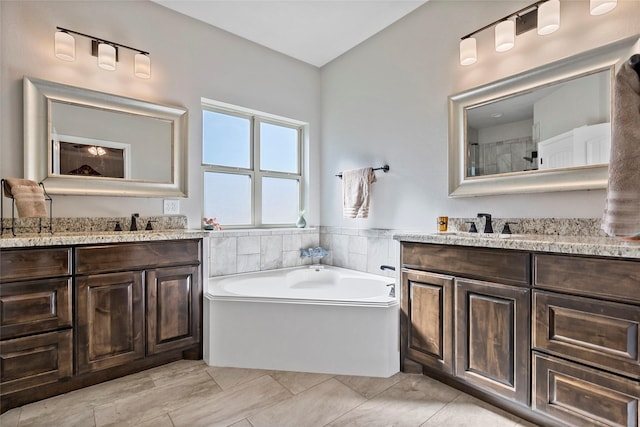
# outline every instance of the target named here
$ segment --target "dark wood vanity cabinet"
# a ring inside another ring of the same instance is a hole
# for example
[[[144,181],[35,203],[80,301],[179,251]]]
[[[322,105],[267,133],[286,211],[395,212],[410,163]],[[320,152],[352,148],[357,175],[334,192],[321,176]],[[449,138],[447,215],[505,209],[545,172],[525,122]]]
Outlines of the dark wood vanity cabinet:
[[[640,426],[640,260],[402,242],[401,332],[401,356],[422,364],[424,373],[433,376],[541,425],[560,426]]]
[[[0,254],[0,304],[1,336],[0,347],[2,411],[20,405],[185,357],[201,357],[201,291],[201,239],[107,244],[101,245],[28,249],[3,249]]]
[[[73,370],[73,363],[71,249],[67,247],[40,249],[21,249],[1,250],[0,256],[0,395],[4,396],[12,393],[23,392],[70,377]]]
[[[182,241],[135,243],[81,247],[76,249],[77,294],[78,308],[78,372],[88,372],[108,368],[165,352],[184,350],[199,343],[201,310],[200,241],[184,240]]]
[[[401,340],[401,356],[422,364],[427,372],[447,374],[468,385],[528,405],[529,383],[530,255],[522,252],[468,247],[405,243],[402,247]]]
[[[533,371],[532,409],[569,425],[605,425],[638,426],[640,419],[640,262],[633,260],[610,259],[591,257],[534,254],[534,281],[533,304],[534,319],[532,323]]]

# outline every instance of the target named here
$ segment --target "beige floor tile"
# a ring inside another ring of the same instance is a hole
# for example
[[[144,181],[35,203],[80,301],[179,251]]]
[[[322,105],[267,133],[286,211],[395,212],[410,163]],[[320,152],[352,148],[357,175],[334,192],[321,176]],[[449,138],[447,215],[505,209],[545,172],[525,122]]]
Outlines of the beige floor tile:
[[[16,427],[18,426],[21,409],[20,407],[9,410],[0,416],[0,426],[5,427]]]
[[[274,379],[294,394],[297,394],[310,388],[333,377],[333,375],[327,374],[297,372],[281,371],[272,371],[270,374]]]
[[[158,387],[99,406],[95,407],[96,426],[100,427],[114,424],[131,426],[154,418],[161,414],[169,412],[195,402],[198,402],[205,398],[223,391],[208,375],[201,372],[193,372],[175,380],[169,385]]]
[[[400,380],[408,374],[398,373],[388,378],[353,376],[336,376],[336,379],[354,390],[358,392],[366,398],[369,399],[377,395],[400,381]]]
[[[159,417],[154,418],[150,420],[135,425],[135,427],[173,427],[173,424],[168,414],[164,414]]]
[[[262,376],[267,375],[270,371],[258,369],[230,368],[228,367],[207,367],[206,371],[223,390],[226,390],[258,378]]]
[[[264,375],[258,378],[199,401],[169,413],[175,427],[220,426],[227,426],[244,419],[258,412],[292,396],[290,392],[268,375]]]
[[[410,375],[404,378],[399,382],[381,393],[377,396],[356,408],[329,425],[333,427],[342,426],[362,427],[387,426],[418,427],[446,405],[460,395],[458,391],[434,380],[426,377]]]
[[[53,426],[76,427],[95,427],[95,421],[93,408],[87,408],[73,412],[68,412],[62,407],[50,412],[42,413],[37,416],[23,420],[21,415],[20,427],[49,427]]]
[[[184,360],[180,360],[167,365],[161,366],[147,371],[148,375],[153,381],[156,386],[160,386],[168,384],[173,384],[178,381],[183,377],[195,372],[202,373],[209,368],[204,361]]]
[[[287,400],[262,411],[248,419],[254,427],[277,427],[323,426],[366,401],[361,395],[334,379],[330,379]]]
[[[25,423],[32,418],[40,418],[45,414],[50,414],[61,408],[67,413],[81,412],[99,405],[142,392],[154,388],[154,383],[145,371],[124,377],[74,391],[58,396],[23,406],[21,416],[21,424]]]
[[[442,409],[421,426],[424,427],[476,427],[480,426],[503,427],[515,427],[517,423],[516,418],[510,415],[506,416],[504,412],[498,409],[485,404],[478,400],[468,395],[462,394],[457,398]]]

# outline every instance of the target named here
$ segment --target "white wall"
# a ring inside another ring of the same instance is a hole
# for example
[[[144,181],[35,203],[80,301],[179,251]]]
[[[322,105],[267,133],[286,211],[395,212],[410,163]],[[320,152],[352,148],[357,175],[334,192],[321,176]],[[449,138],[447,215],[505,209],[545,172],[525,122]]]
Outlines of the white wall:
[[[531,137],[532,135],[532,131],[533,119],[520,120],[522,121],[508,123],[479,129],[477,141],[480,144],[484,144],[513,139]]]
[[[311,163],[307,167],[310,184],[307,218],[310,224],[319,224],[319,172],[318,168],[320,127],[320,77],[318,69],[147,1],[0,1],[0,73],[0,177],[23,177],[23,150],[22,77],[28,76],[160,103],[186,107],[189,111],[189,198],[181,200],[181,213],[188,215],[190,227],[200,227],[202,182],[200,167],[201,116],[200,99],[205,97],[310,123],[309,148]],[[151,52],[152,77],[149,81],[133,77],[133,51],[122,51],[117,71],[110,72],[99,69],[90,53],[90,40],[76,36],[76,62],[59,61],[53,54],[53,42],[56,25]],[[60,217],[105,216],[124,216],[137,211],[143,216],[162,214],[162,198],[152,198],[66,196],[54,195],[54,215]]]
[[[322,225],[329,226],[435,231],[436,216],[440,215],[470,217],[481,211],[504,217],[601,217],[605,190],[452,199],[447,196],[447,96],[639,33],[640,1],[621,0],[611,13],[597,17],[589,16],[587,0],[561,2],[561,28],[549,36],[538,36],[534,30],[518,36],[513,50],[497,54],[492,48],[492,30],[486,30],[478,34],[478,63],[465,67],[459,65],[458,48],[460,37],[531,3],[516,1],[465,1],[431,0],[414,12],[329,64],[322,69],[322,173]],[[332,175],[341,170],[367,166],[380,166],[387,162],[392,170],[387,174],[378,173],[378,180],[374,185],[369,219],[350,220],[341,218],[341,182]]]

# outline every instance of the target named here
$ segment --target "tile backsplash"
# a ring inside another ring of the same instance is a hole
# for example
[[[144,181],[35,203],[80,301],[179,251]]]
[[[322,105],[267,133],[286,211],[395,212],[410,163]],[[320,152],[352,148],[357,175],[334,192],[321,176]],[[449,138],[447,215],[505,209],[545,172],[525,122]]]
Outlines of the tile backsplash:
[[[321,228],[257,230],[212,232],[209,236],[209,277],[307,265],[318,263],[389,276],[395,276],[393,271],[380,271],[380,265],[396,265],[398,243],[392,240],[392,230],[338,228],[334,227],[319,227]],[[320,261],[300,257],[300,249],[319,246],[328,250],[329,254]]]
[[[308,265],[319,262],[310,258],[300,258],[300,248],[315,247],[319,245],[319,231],[315,228],[298,229],[246,230],[217,231],[209,233],[209,277],[225,275]]]

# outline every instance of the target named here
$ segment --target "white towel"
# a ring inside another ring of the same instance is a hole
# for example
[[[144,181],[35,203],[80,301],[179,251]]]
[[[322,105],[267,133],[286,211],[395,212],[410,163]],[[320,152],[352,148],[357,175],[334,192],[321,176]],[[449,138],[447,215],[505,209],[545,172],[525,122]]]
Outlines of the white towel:
[[[343,216],[346,218],[368,218],[370,199],[370,185],[377,180],[372,167],[345,171],[342,174],[343,180],[342,184],[343,190]]]
[[[630,237],[640,235],[640,77],[628,62],[625,62],[617,74],[615,80],[612,125],[612,135],[607,194],[602,226],[603,230],[610,236]]]

